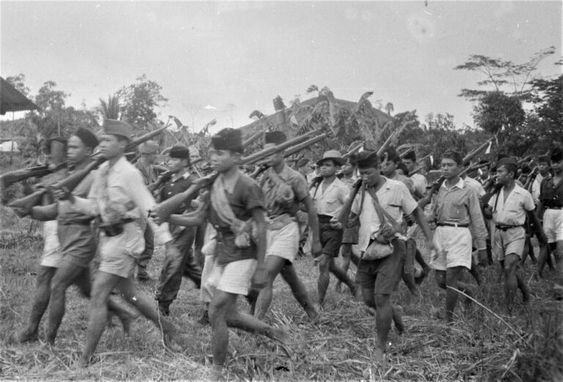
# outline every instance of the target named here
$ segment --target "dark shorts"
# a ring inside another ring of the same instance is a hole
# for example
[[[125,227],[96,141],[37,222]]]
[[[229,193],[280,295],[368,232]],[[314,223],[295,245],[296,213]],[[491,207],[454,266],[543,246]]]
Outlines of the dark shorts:
[[[356,278],[356,282],[364,289],[374,289],[376,294],[381,294],[388,295],[397,289],[398,284],[401,279],[406,249],[405,242],[396,238],[393,242],[394,252],[389,256],[382,259],[374,260],[360,260],[357,271]]]
[[[62,256],[62,262],[68,262],[81,267],[88,267],[95,255],[96,251],[96,242],[93,231],[91,228],[90,224],[58,224],[58,234]]]
[[[332,257],[338,257],[342,240],[342,230],[337,230],[332,228],[330,224],[332,217],[321,215],[319,215],[319,219],[320,241],[322,248],[322,253],[328,255]]]

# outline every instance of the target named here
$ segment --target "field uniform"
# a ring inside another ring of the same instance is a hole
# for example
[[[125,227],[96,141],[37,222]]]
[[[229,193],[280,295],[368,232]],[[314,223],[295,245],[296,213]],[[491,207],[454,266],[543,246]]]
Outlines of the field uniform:
[[[401,278],[406,248],[405,242],[406,238],[398,232],[391,242],[393,246],[393,253],[384,258],[373,260],[361,259],[358,267],[356,280],[361,287],[367,289],[374,289],[377,294],[390,295],[396,288]],[[404,183],[383,177],[386,181],[375,194],[381,207],[400,225],[403,220],[403,214],[409,215],[414,212],[418,205]],[[381,221],[374,205],[374,201],[370,193],[366,191],[364,197],[363,205],[361,201],[361,197],[354,200],[351,211],[359,217],[360,224],[358,238],[358,243],[352,246],[353,252],[361,257],[368,247],[373,241],[381,228]]]
[[[170,304],[176,299],[179,290],[181,286],[182,276],[188,277],[195,283],[198,288],[201,286],[201,267],[195,263],[194,259],[192,246],[194,242],[196,227],[188,227],[176,226],[171,224],[170,228],[173,238],[173,242],[177,249],[178,258],[172,258],[169,254],[165,257],[162,268],[156,293],[156,297],[162,310],[167,313]],[[173,196],[186,190],[193,184],[194,178],[188,170],[185,173],[169,180],[161,189],[159,201],[166,200]],[[193,198],[189,198],[175,213],[180,214],[187,210],[190,205]]]
[[[75,205],[76,209],[92,216],[100,216],[101,222],[110,224],[117,223],[122,224],[123,231],[115,235],[102,231],[100,235],[100,250],[101,262],[98,270],[124,278],[132,278],[136,267],[138,258],[144,249],[144,232],[147,222],[151,225],[158,242],[165,243],[171,240],[167,224],[157,225],[146,219],[148,211],[156,204],[154,199],[144,184],[142,177],[139,171],[122,156],[111,168],[108,162],[103,163],[95,174],[93,184],[87,199],[81,198],[75,198]]]
[[[526,238],[526,234],[524,226],[527,212],[533,211],[535,207],[531,194],[520,186],[516,185],[505,200],[504,187],[491,198],[488,204],[492,211],[492,247],[494,259],[500,261],[504,260],[505,255],[514,254],[522,258]]]
[[[472,231],[475,235],[475,239],[478,249],[486,249],[487,232],[480,207],[477,192],[462,178],[456,184],[448,188],[444,181],[433,201],[432,220],[436,222],[437,227],[434,236],[434,240],[438,255],[432,260],[430,265],[435,269],[444,271],[448,268],[461,266],[471,269],[472,259]]]

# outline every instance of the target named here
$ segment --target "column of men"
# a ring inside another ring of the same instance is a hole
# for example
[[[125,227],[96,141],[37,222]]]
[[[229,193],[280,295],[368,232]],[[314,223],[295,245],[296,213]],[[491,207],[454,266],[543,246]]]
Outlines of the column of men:
[[[473,254],[476,250],[482,262],[486,259],[487,231],[483,216],[492,219],[492,250],[503,269],[507,308],[511,310],[518,287],[526,301],[530,295],[518,271],[525,245],[524,221],[530,220],[540,243],[548,243],[546,257],[554,250],[559,261],[563,250],[563,154],[555,149],[550,158],[553,175],[542,169],[537,212],[532,194],[517,184],[518,164],[508,157],[497,162],[494,187],[482,193],[470,177],[460,178],[463,162],[460,154],[452,150],[442,154],[441,167],[445,180],[438,188],[427,187],[424,176],[413,172],[417,157],[411,152],[403,164],[394,150],[386,150],[381,157],[376,152],[363,151],[346,162],[338,151],[330,150],[317,162],[320,177],[309,185],[303,175],[286,164],[281,150],[267,158],[268,168],[257,181],[242,172],[239,165],[244,150],[240,130],[225,128],[211,138],[210,163],[217,175],[195,203],[189,198],[164,222],[151,212],[158,203],[186,190],[197,181],[190,169],[190,151],[180,145],[169,149],[169,179],[158,189],[156,200],[147,187],[157,179],[152,164],[157,146],[149,143],[140,148],[141,159],[135,167],[124,158],[124,151],[133,134],[126,122],[106,120],[101,141],[87,129],[78,129],[68,142],[68,159],[71,170],[85,167],[96,145],[106,161],[73,190],[53,189],[57,202],[33,208],[32,218],[57,222],[59,251],[45,247],[29,324],[17,337],[21,341],[37,339],[39,321],[50,302],[47,339],[52,344],[64,314],[65,290],[75,283],[85,297],[91,297],[87,335],[80,363],[88,365],[108,320],[108,311],[118,316],[127,332],[133,319],[126,309],[132,305],[161,330],[165,344],[174,349],[183,341],[181,331],[167,319],[171,303],[176,299],[184,274],[193,280],[205,296],[212,330],[211,341],[215,371],[220,375],[226,362],[229,326],[266,336],[276,341],[286,341],[286,332],[263,322],[273,299],[273,283],[279,273],[309,318],[315,321],[323,310],[331,273],[355,295],[360,292],[364,303],[374,312],[379,357],[383,359],[392,320],[400,333],[405,329],[398,309],[391,300],[402,278],[413,293],[417,293],[412,272],[415,263],[420,264],[419,283],[428,271],[427,261],[435,271],[438,286],[446,290],[445,319],[452,322],[459,292],[472,295],[475,287],[461,281],[463,273],[472,271],[478,282]],[[319,271],[315,304],[297,273],[296,264],[301,230],[296,216],[300,209],[307,213],[312,252]],[[146,268],[152,254],[153,241],[165,246],[165,255],[156,295],[158,306],[133,283],[136,270],[139,281],[148,279]],[[423,233],[430,256],[426,262],[407,231],[414,224]],[[203,252],[207,254],[203,271],[193,256],[195,232],[207,238]],[[265,148],[274,148],[288,139],[282,132],[265,133]],[[252,312],[241,312],[237,306],[238,295],[248,296]],[[101,258],[92,285],[89,267],[97,249]],[[350,257],[358,264],[355,282],[346,274]],[[344,258],[344,270],[335,261],[340,252]],[[97,220],[99,243],[92,221]],[[111,294],[116,288],[124,299]],[[422,210],[431,203],[427,217]],[[544,231],[535,211],[543,218]],[[561,260],[557,280],[561,283]],[[342,166],[342,181],[336,176]],[[433,233],[429,221],[437,226]],[[349,237],[343,232],[356,232]],[[358,180],[352,178],[357,170]]]

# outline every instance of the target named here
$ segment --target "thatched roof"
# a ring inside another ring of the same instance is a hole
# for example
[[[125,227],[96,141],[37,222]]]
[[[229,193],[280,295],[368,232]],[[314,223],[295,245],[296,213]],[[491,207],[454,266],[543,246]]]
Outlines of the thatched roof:
[[[18,111],[38,109],[38,108],[35,104],[16,89],[8,82],[4,78],[0,77],[0,114],[3,115],[7,112],[12,111]]]
[[[317,128],[331,126],[335,135],[332,139],[326,140],[323,144],[317,145],[312,156],[316,157],[321,152],[329,148],[338,149],[343,152],[355,142],[364,141],[368,145],[373,146],[382,141],[382,137],[388,134],[392,127],[394,118],[387,114],[374,108],[368,100],[363,98],[356,102],[336,98],[330,93],[326,93],[302,102],[296,103],[284,109],[262,118],[242,127],[243,136],[247,138],[260,131],[273,131],[280,130],[285,132],[289,138]]]

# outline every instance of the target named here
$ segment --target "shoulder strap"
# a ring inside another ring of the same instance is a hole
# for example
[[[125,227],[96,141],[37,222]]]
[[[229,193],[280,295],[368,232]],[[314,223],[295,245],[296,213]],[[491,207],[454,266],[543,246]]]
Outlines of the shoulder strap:
[[[385,223],[385,219],[389,220],[390,224],[394,226],[395,230],[400,231],[400,226],[396,220],[388,213],[384,210],[380,204],[375,191],[373,188],[369,187],[368,186],[367,190],[372,198],[373,204],[375,209],[382,224]]]

